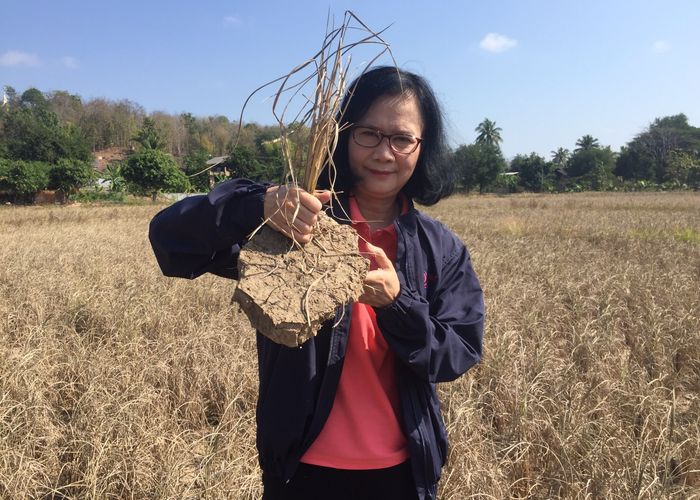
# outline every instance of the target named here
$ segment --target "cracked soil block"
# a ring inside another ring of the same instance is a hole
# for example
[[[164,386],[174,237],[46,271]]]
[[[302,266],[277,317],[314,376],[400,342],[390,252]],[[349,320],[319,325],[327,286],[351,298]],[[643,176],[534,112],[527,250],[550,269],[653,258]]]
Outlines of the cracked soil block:
[[[245,312],[253,327],[275,342],[291,347],[299,346],[317,333],[323,322],[334,318],[337,307],[357,300],[363,291],[363,284],[370,263],[358,253],[358,234],[348,225],[340,225],[321,211],[311,242],[299,249],[289,238],[264,225],[241,250],[238,262],[239,270],[239,280],[233,298]]]

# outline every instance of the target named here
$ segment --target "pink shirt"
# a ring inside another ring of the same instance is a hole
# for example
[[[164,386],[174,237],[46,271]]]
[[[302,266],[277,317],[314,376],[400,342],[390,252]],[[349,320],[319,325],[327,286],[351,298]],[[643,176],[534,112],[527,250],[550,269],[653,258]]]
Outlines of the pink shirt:
[[[395,358],[379,329],[373,307],[355,302],[352,306],[352,313],[346,354],[338,388],[330,415],[318,437],[300,460],[305,463],[342,469],[376,469],[390,467],[401,463],[409,458],[407,443],[399,422],[400,408],[399,394],[396,381]],[[360,235],[358,246],[363,255],[367,252],[366,240],[383,249],[393,263],[396,257],[397,235],[393,225],[371,232],[354,199],[350,197],[350,209],[353,226]],[[377,268],[375,261],[371,259],[371,271]],[[408,209],[404,203],[403,212]]]

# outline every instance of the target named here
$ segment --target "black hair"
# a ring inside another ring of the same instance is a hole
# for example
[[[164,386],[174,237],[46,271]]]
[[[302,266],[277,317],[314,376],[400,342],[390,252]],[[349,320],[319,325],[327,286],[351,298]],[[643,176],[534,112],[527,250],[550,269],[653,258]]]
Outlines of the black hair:
[[[444,122],[440,106],[428,82],[423,78],[413,73],[390,66],[375,67],[364,73],[349,86],[341,107],[341,112],[337,120],[342,129],[333,157],[334,169],[327,166],[321,174],[318,183],[319,188],[330,188],[332,184],[335,191],[351,192],[355,181],[349,165],[348,146],[351,131],[350,126],[360,121],[375,101],[384,96],[414,95],[417,99],[423,120],[423,129],[419,155],[413,174],[402,190],[405,195],[424,205],[432,205],[453,192],[454,178],[450,164],[447,160],[447,146]]]

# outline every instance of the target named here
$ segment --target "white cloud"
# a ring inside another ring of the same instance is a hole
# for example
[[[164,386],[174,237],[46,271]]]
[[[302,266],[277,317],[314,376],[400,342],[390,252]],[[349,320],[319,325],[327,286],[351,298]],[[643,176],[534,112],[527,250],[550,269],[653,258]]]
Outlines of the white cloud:
[[[40,60],[36,55],[17,51],[10,50],[0,55],[0,66],[10,67],[19,66],[36,66],[40,64]]]
[[[242,22],[240,18],[236,16],[226,16],[223,18],[223,22],[225,26],[237,26],[241,24]]]
[[[488,33],[481,41],[479,45],[484,50],[488,52],[497,53],[503,52],[509,49],[516,47],[518,44],[517,40],[510,38],[507,36],[496,33]]]
[[[78,68],[78,60],[73,57],[69,56],[65,56],[60,59],[60,63],[66,68],[70,69],[74,69]]]
[[[669,51],[671,47],[669,43],[667,41],[663,40],[656,40],[652,45],[651,49],[654,54],[660,54],[665,53]]]

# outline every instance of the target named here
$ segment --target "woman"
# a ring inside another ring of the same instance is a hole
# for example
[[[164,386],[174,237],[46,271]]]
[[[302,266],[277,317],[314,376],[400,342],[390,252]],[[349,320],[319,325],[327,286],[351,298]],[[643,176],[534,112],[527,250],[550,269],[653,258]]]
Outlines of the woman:
[[[345,126],[333,158],[334,170],[323,173],[319,185],[329,187],[332,176],[335,192],[350,193],[327,211],[341,222],[349,217],[361,236],[359,250],[370,255],[371,266],[360,301],[348,306],[298,349],[277,345],[258,333],[259,395],[257,406],[257,443],[266,499],[306,498],[435,499],[440,472],[447,455],[446,435],[434,383],[454,380],[480,360],[484,316],[483,295],[465,246],[446,227],[414,209],[412,199],[431,205],[451,192],[451,176],[444,158],[445,138],[440,108],[427,82],[417,75],[390,67],[382,67],[366,72],[353,83],[343,105],[340,123]],[[218,185],[209,195],[185,199],[159,213],[151,223],[150,238],[159,263],[165,275],[193,278],[207,272],[237,278],[237,255],[247,236],[264,220],[278,231],[308,243],[316,217],[330,199],[328,190],[311,194],[295,188],[235,180]]]

